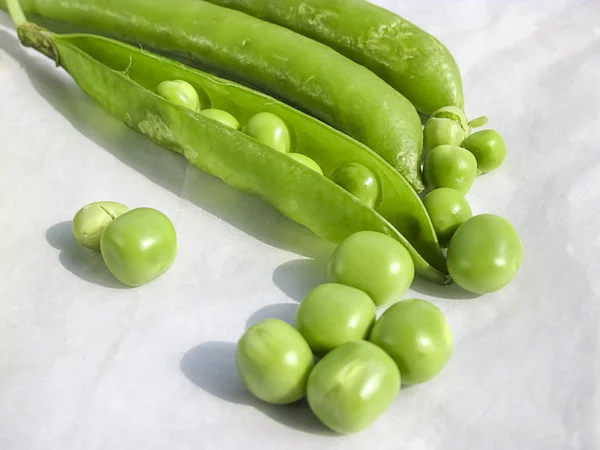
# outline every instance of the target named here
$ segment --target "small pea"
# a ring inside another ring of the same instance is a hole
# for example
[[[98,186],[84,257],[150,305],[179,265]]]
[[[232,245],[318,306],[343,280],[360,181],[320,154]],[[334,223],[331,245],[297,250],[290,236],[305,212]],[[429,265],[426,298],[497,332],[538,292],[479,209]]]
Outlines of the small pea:
[[[387,309],[374,326],[370,336],[370,341],[380,347],[390,355],[397,364],[404,384],[416,384],[425,382],[435,377],[446,365],[450,359],[452,352],[452,334],[444,316],[440,310],[432,304],[426,301],[417,299],[401,301]]]
[[[276,115],[268,112],[262,112],[251,117],[244,129],[245,133],[262,143],[271,147],[281,152],[286,153],[290,152],[291,146],[291,137],[289,129],[283,120]]]
[[[479,170],[483,173],[491,172],[501,166],[505,159],[506,155],[506,146],[500,134],[494,130],[482,130],[472,134],[465,139],[462,145],[475,156]]]
[[[440,145],[460,145],[466,137],[469,130],[467,119],[461,108],[450,106],[441,108],[432,114],[426,123],[424,130],[424,148],[427,152]]]
[[[400,299],[408,290],[414,278],[415,273],[414,264],[409,252],[400,242],[384,234],[371,231],[360,231],[346,238],[335,250],[329,263],[328,270],[330,278],[335,282],[360,289],[369,295],[377,307]]]
[[[236,367],[243,383],[250,392],[259,399],[272,404],[287,404],[297,401],[305,396],[307,379],[314,365],[314,357],[308,344],[299,332],[287,323],[277,319],[268,319],[247,330],[238,343],[236,353]]]
[[[429,152],[425,160],[424,167],[424,175],[426,183],[430,189],[435,189],[445,187],[453,189],[465,195],[471,188],[477,175],[477,162],[473,154],[466,149],[453,145],[440,145]]]
[[[296,326],[310,346],[314,353],[322,355],[349,341],[362,340],[366,338],[375,320],[376,310],[374,303],[367,294],[355,288],[335,283],[327,283],[319,286],[310,291],[303,300],[298,310],[296,320]]]
[[[346,434],[357,432],[366,428],[382,415],[395,399],[400,389],[401,375],[394,361],[385,351],[367,341],[354,341],[343,344],[325,355],[314,368],[308,380],[307,391],[307,400],[313,412],[327,427],[339,433]]]
[[[72,224],[72,229],[74,237],[81,245],[94,250],[100,250],[100,239],[103,232],[108,225],[119,216],[129,211],[128,207],[120,203],[107,201],[102,201],[89,204],[80,209],[74,217]]]
[[[430,217],[439,241],[442,246],[446,246],[460,225],[472,217],[472,212],[469,204],[463,195],[459,192],[453,189],[447,188],[440,188],[432,191],[426,196],[423,202],[426,209]]]
[[[174,262],[177,251],[177,240],[175,230],[171,222],[163,213],[151,208],[137,208],[120,216],[109,224],[101,235],[100,246],[102,256],[109,270],[119,281],[129,286],[140,286],[153,280],[168,270]]]
[[[523,252],[521,241],[514,227],[504,218],[490,214],[485,214],[472,217],[460,226],[452,238],[448,247],[447,261],[449,272],[456,284],[469,291],[480,294],[491,293],[504,287],[514,278],[521,264]]]
[[[314,160],[307,156],[299,153],[288,153],[288,157],[289,156],[298,162],[313,170],[321,175],[323,175],[322,169],[320,167]]]
[[[240,125],[236,118],[232,115],[224,110],[214,109],[207,109],[200,111],[200,114],[210,118],[230,127],[236,130],[240,130]]]
[[[331,180],[356,197],[371,208],[375,208],[379,205],[381,197],[381,190],[379,181],[377,177],[369,168],[357,163],[350,162],[342,165],[331,175]]]
[[[169,80],[161,82],[158,86],[157,92],[160,96],[173,103],[190,109],[194,111],[199,111],[202,107],[197,91],[192,85],[182,80]]]

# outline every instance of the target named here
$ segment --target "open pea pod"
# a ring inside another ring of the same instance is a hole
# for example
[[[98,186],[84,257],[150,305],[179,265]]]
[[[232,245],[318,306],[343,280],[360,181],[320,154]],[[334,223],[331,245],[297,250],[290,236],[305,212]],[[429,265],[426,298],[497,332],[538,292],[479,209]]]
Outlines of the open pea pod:
[[[53,59],[69,73],[83,90],[96,100],[104,109],[136,131],[146,135],[157,144],[182,155],[194,166],[219,178],[234,187],[262,198],[291,219],[306,226],[316,234],[330,241],[339,242],[351,234],[361,230],[372,230],[390,235],[405,245],[412,255],[418,273],[431,281],[443,284],[449,282],[445,261],[429,218],[418,196],[406,181],[380,157],[363,145],[317,120],[267,96],[237,84],[192,69],[170,60],[110,39],[85,34],[57,35],[19,18],[18,14],[11,10],[22,43],[38,50]],[[322,166],[325,177],[297,162],[285,154],[278,152],[246,135],[195,112],[168,102],[154,92],[160,81],[180,78],[192,84],[212,107],[229,111],[243,124],[253,115],[262,111],[270,111],[282,117],[295,133],[295,152],[306,154]],[[327,178],[339,165],[350,161],[362,163],[378,175],[382,188],[382,201],[376,212]],[[10,0],[9,5],[19,4]]]

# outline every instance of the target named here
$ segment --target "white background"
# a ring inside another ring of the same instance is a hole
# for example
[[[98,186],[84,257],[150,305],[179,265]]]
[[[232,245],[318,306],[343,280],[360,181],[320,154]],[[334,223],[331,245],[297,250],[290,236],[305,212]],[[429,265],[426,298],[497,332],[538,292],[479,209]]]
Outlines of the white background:
[[[0,444],[2,450],[139,449],[392,449],[415,450],[461,449],[600,449],[600,348],[598,319],[600,311],[600,5],[597,0],[473,1],[391,0],[381,2],[442,39],[453,52],[463,72],[469,117],[488,114],[493,127],[503,132],[510,153],[501,171],[481,177],[468,197],[476,213],[492,212],[509,218],[519,231],[526,251],[521,271],[511,286],[493,295],[467,299],[457,290],[416,283],[412,295],[430,299],[446,313],[455,337],[454,357],[440,376],[429,384],[403,389],[392,408],[366,432],[346,437],[333,436],[313,418],[306,406],[271,407],[253,400],[241,387],[233,363],[234,344],[248,325],[271,316],[291,319],[303,294],[324,279],[324,269],[331,247],[261,203],[192,168],[179,157],[152,145],[108,116],[47,60],[20,48],[7,17],[0,12]],[[70,219],[81,205],[104,199],[163,210],[178,229],[180,250],[174,267],[155,283],[136,289],[124,289],[109,275],[99,255],[75,245],[70,233]]]

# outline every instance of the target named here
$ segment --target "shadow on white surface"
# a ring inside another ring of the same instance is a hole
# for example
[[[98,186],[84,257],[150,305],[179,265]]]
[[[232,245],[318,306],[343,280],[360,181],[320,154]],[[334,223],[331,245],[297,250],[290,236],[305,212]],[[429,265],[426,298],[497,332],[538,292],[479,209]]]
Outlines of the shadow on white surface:
[[[201,344],[187,351],[180,364],[181,370],[190,381],[209,394],[227,402],[244,405],[257,409],[272,419],[284,425],[294,429],[312,434],[331,436],[335,435],[319,422],[313,414],[305,401],[300,401],[290,405],[270,405],[255,398],[243,387],[235,366],[235,355],[236,347],[234,343],[219,341],[210,341]]]
[[[302,226],[285,217],[268,204],[257,198],[238,191],[217,178],[195,169],[182,157],[157,146],[108,114],[79,88],[62,70],[58,71],[50,60],[45,60],[34,52],[24,49],[14,35],[4,30],[0,30],[0,47],[23,67],[35,90],[60,114],[85,136],[145,177],[176,195],[187,200],[245,233],[271,246],[312,258],[318,257],[327,243]]]
[[[110,272],[106,266],[101,256],[100,252],[88,249],[79,244],[74,238],[72,232],[72,225],[71,221],[65,221],[51,226],[46,232],[46,239],[49,244],[60,251],[58,256],[60,264],[67,270],[83,280],[95,284],[114,289],[128,289],[128,287],[119,282]]]
[[[295,325],[297,312],[299,305],[296,303],[282,303],[276,304],[268,305],[258,310],[250,316],[250,317],[246,322],[246,329],[247,329],[267,319],[274,318],[279,319],[293,326]]]
[[[481,295],[469,292],[454,284],[446,286],[438,285],[427,281],[418,276],[416,276],[410,288],[413,291],[423,295],[453,300],[467,300],[479,298]]]
[[[331,252],[325,252],[319,258],[313,259],[299,259],[286,262],[277,267],[274,272],[272,278],[275,285],[291,299],[296,301],[301,302],[307,293],[314,288],[319,285],[330,281],[327,276],[327,266]]]

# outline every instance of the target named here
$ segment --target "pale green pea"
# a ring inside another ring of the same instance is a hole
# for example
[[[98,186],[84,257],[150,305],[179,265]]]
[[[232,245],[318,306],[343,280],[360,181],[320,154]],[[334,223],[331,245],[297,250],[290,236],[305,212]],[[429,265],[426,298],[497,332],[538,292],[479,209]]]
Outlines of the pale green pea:
[[[298,162],[313,170],[321,175],[323,175],[322,169],[320,167],[316,162],[307,156],[299,153],[289,153],[288,156],[289,156]]]
[[[477,175],[477,161],[472,153],[465,149],[454,145],[440,145],[429,152],[425,160],[424,167],[424,175],[426,183],[430,189],[434,189],[446,187],[453,189],[465,194],[471,189]]]
[[[297,401],[305,396],[307,379],[314,365],[314,357],[308,344],[299,332],[287,323],[277,319],[268,319],[247,330],[238,343],[236,354],[236,367],[244,385],[254,396],[266,402],[276,404],[287,404]]]
[[[258,141],[275,149],[281,152],[286,153],[290,152],[291,146],[291,134],[286,124],[281,118],[274,114],[267,112],[262,112],[252,116],[244,128],[244,132]]]
[[[177,251],[177,242],[176,233],[172,223],[163,213],[151,208],[137,208],[120,216],[109,224],[102,234],[100,242],[100,249],[105,263],[112,274],[120,281],[126,285],[133,287],[145,284],[153,280],[168,270],[174,262]]]
[[[227,112],[223,110],[215,109],[206,109],[201,111],[200,110],[200,114],[217,121],[232,128],[236,130],[240,130],[240,125],[238,121],[234,116]]]
[[[469,128],[467,119],[462,109],[452,106],[447,106],[439,109],[432,114],[426,124],[424,130],[424,149],[428,151],[440,145],[460,145],[468,134]]]
[[[160,83],[157,89],[158,94],[167,100],[178,105],[188,108],[194,111],[199,111],[202,107],[197,91],[192,85],[182,80],[168,80]]]
[[[448,188],[440,188],[432,191],[426,196],[423,202],[426,209],[430,217],[441,246],[446,246],[460,225],[472,217],[472,211],[469,204],[463,195],[458,191]]]
[[[482,130],[472,134],[465,139],[462,145],[475,156],[479,170],[483,173],[491,172],[501,166],[505,159],[506,155],[506,146],[500,134],[494,130]]]
[[[79,210],[73,218],[72,227],[72,231],[75,238],[81,245],[94,250],[100,250],[100,239],[103,232],[108,225],[115,219],[129,210],[127,206],[116,202],[104,201],[100,201],[85,206]]]

